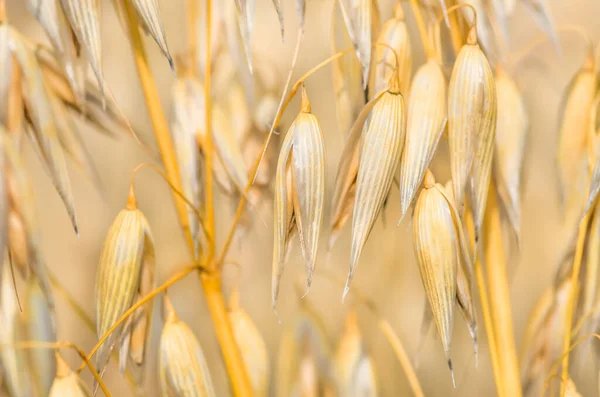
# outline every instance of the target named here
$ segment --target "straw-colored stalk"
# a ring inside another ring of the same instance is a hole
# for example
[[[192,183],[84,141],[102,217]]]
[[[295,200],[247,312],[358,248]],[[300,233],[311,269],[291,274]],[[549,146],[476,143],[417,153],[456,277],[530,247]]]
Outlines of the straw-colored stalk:
[[[129,34],[134,53],[135,61],[157,142],[169,180],[179,189],[180,187],[179,171],[166,119],[161,108],[157,90],[153,80],[137,23],[135,11],[129,1],[124,1],[123,5],[126,12]],[[218,339],[234,393],[239,396],[252,395],[250,384],[240,352],[234,338],[233,332],[227,315],[225,303],[221,291],[221,280],[220,275],[201,273],[201,281],[215,330]],[[193,245],[187,219],[187,211],[183,200],[174,194],[175,202],[180,222],[184,231],[190,252],[193,253]],[[208,215],[206,224],[210,238],[213,234],[212,201],[206,203],[206,210]],[[210,68],[207,67],[205,87],[210,88]],[[206,180],[207,188],[211,185],[212,175],[208,171]],[[207,28],[207,42],[210,42],[210,28]],[[211,0],[207,0],[207,7],[209,12]],[[209,121],[210,109],[207,109],[206,116]],[[210,162],[206,161],[206,167],[210,170]],[[206,107],[210,108],[210,103],[207,99]],[[207,52],[210,57],[210,47]],[[210,147],[206,150],[210,153]]]
[[[495,185],[491,182],[488,198],[487,214],[485,220],[485,260],[489,290],[489,299],[494,330],[496,347],[501,371],[501,377],[505,396],[518,397],[522,395],[519,374],[519,369],[513,332],[513,325],[507,276],[506,263],[504,256],[504,250],[502,238],[502,228]]]

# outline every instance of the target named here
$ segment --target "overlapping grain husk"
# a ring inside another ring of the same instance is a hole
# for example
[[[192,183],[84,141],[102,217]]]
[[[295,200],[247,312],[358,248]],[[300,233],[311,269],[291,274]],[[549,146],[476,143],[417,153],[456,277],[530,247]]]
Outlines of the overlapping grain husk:
[[[110,228],[105,239],[97,270],[95,299],[96,305],[97,337],[102,338],[124,313],[141,297],[145,295],[153,288],[154,278],[154,245],[148,222],[142,212],[137,208],[133,194],[131,191],[127,207],[119,213]],[[130,358],[136,370],[144,361],[146,340],[150,326],[152,304],[145,304],[136,311],[125,323],[120,325],[108,338],[98,350],[96,361],[100,374],[104,372],[113,348],[118,344],[119,350],[119,368],[122,375]]]
[[[307,275],[307,292],[310,287],[317,255],[318,241],[323,212],[325,185],[325,160],[322,133],[316,117],[310,113],[310,104],[303,88],[301,111],[287,132],[282,145],[277,165],[275,188],[274,244],[272,282],[272,306],[275,307],[277,297],[287,249],[289,242],[290,230],[297,226],[303,258],[305,262]]]

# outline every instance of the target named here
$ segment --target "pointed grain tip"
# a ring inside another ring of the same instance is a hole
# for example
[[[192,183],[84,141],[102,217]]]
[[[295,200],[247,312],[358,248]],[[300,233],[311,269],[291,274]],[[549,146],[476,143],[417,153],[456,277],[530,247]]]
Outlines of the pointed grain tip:
[[[169,65],[172,72],[174,76],[177,76],[175,63],[174,60],[170,54],[167,59],[168,59]]]
[[[349,281],[344,288],[343,294],[342,297],[342,304],[343,304],[347,295],[349,291]]]
[[[452,362],[450,358],[448,358],[448,365],[450,372],[452,380],[453,387],[456,388],[455,378],[453,369]]]

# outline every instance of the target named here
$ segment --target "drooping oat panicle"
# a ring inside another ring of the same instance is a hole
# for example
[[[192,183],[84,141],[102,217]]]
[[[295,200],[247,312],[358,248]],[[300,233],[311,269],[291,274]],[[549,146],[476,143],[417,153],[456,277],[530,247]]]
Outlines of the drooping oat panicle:
[[[388,83],[391,76],[396,67],[398,68],[398,73],[400,77],[400,90],[407,103],[408,103],[412,72],[412,50],[407,26],[404,20],[404,13],[401,2],[397,1],[394,7],[394,17],[389,20],[384,24],[376,42],[386,44],[393,48],[396,54],[390,48],[379,46],[374,47],[374,64],[375,84],[371,92],[376,93],[387,88]],[[398,63],[396,65],[396,55]]]
[[[327,336],[326,330],[320,318],[307,307],[302,307],[288,327],[284,331],[279,344],[276,396],[317,396],[332,397],[336,395],[334,365],[331,346]]]
[[[135,199],[131,191],[126,210],[122,210],[113,222],[106,236],[99,262],[96,279],[95,301],[96,305],[97,337],[102,338],[113,325],[135,302],[138,297],[151,289],[154,269],[154,244],[148,223],[142,212],[136,208]],[[140,326],[143,332],[150,312],[151,304],[146,304],[140,308],[128,322],[119,326],[98,350],[96,360],[98,371],[102,375],[114,346],[119,343],[120,355],[120,369],[123,374],[130,353],[138,365],[143,359],[144,341],[135,340],[138,344],[134,346],[133,332]]]
[[[22,349],[14,349],[14,344],[25,340],[24,328],[18,302],[16,296],[17,292],[14,287],[10,267],[10,263],[6,254],[1,270],[0,285],[0,342],[3,347],[0,351],[0,361],[3,371],[3,377],[2,381],[8,391],[10,396],[31,396],[33,391],[31,375],[27,361],[27,352]]]
[[[204,117],[204,102],[203,89],[198,81],[188,78],[180,78],[173,84],[172,91],[171,131],[180,174],[182,192],[197,208],[201,208],[203,173],[201,169],[201,159],[197,139],[200,132],[206,128]],[[194,242],[194,256],[198,259],[201,249],[199,236],[201,225],[193,210],[188,207],[187,213],[191,236]]]
[[[563,96],[561,106],[559,110],[560,117],[559,124],[559,145],[557,154],[560,188],[559,192],[562,200],[563,206],[568,202],[579,165],[579,160],[586,150],[586,146],[590,122],[590,111],[595,96],[598,91],[598,78],[596,72],[593,51],[590,50],[584,64],[570,82]]]
[[[201,346],[191,329],[182,321],[178,317],[170,303],[166,297],[167,315],[160,339],[159,352],[159,376],[161,388],[161,396],[166,397],[173,397],[177,396],[188,397],[211,397],[216,395],[214,389],[209,370]]]
[[[350,262],[350,269],[343,294],[344,298],[347,293],[362,251],[371,231],[387,197],[394,177],[398,168],[405,140],[406,120],[406,112],[403,97],[400,92],[399,77],[397,72],[392,75],[387,92],[383,93],[371,111],[368,121],[360,139],[358,158],[358,170],[356,178],[356,194],[353,214]]]
[[[49,310],[48,302],[39,282],[35,276],[29,279],[27,287],[27,298],[24,310],[25,316],[25,325],[27,340],[31,341],[46,342],[51,343],[56,342],[56,336],[55,323],[56,325],[55,313]],[[51,387],[57,372],[55,355],[53,351],[49,349],[33,349],[26,352],[29,354],[29,365],[34,385],[38,395],[47,396]]]
[[[102,57],[99,10],[100,3],[96,0],[60,0],[62,7],[79,42],[90,64],[98,82],[102,94],[104,94],[104,79],[102,71]]]
[[[451,373],[454,380],[450,355],[450,351],[454,318],[454,302],[457,296],[457,271],[460,264],[459,238],[456,232],[452,213],[448,201],[436,186],[432,173],[428,173],[425,178],[424,186],[416,202],[413,219],[413,233],[415,254],[419,267],[423,284],[443,346]]]
[[[350,397],[374,397],[378,395],[377,378],[373,358],[369,355],[359,328],[356,313],[353,311],[347,315],[344,329],[337,347],[335,358],[336,377],[338,386],[338,392],[341,396]]]
[[[10,31],[11,40],[10,45],[22,71],[24,79],[25,99],[29,116],[32,124],[35,138],[33,144],[38,147],[41,156],[40,160],[44,163],[51,179],[66,208],[75,232],[78,233],[78,227],[70,181],[64,157],[56,127],[56,117],[53,111],[50,95],[42,75],[40,67],[33,50],[27,47],[20,34],[15,30]]]
[[[495,79],[498,103],[498,113],[496,127],[494,173],[498,188],[498,193],[503,205],[512,228],[519,239],[520,234],[521,214],[520,207],[521,179],[523,172],[525,149],[529,125],[529,120],[524,100],[515,81],[511,77],[501,66],[496,66],[496,79]]]
[[[55,359],[56,369],[57,367],[56,377],[53,382],[49,392],[48,397],[90,397],[93,395],[83,380],[82,380],[77,372],[71,370],[68,365],[57,351],[56,353],[50,351]]]
[[[488,62],[477,41],[476,31],[472,28],[469,33],[467,42],[461,49],[456,60],[449,83],[448,102],[448,129],[453,187],[457,208],[462,214],[464,206],[464,196],[472,174],[476,156],[481,167],[487,161],[491,162],[491,154],[486,150],[491,148],[493,144],[492,130],[495,130],[496,98],[492,72]],[[478,182],[474,192],[478,197],[483,184],[479,177],[474,177]],[[481,207],[485,208],[485,195],[474,212],[480,215]],[[482,177],[490,173],[484,166],[480,171]],[[481,220],[480,216],[476,222]]]
[[[325,160],[323,138],[317,119],[311,112],[310,103],[303,87],[301,110],[288,131],[283,142],[278,161],[275,185],[275,223],[272,283],[272,302],[273,308],[277,298],[279,283],[282,274],[288,240],[290,224],[290,217],[288,204],[291,199],[293,215],[298,231],[302,253],[305,262],[307,275],[307,292],[310,287],[317,255],[318,241],[323,212],[325,185]],[[287,183],[288,173],[291,174],[291,190]]]
[[[447,82],[440,66],[434,59],[430,59],[420,67],[415,75],[410,92],[410,101],[408,105],[406,140],[400,166],[400,191],[401,219],[407,213],[432,159],[446,124],[447,99]]]
[[[79,56],[79,52],[69,24],[62,8],[60,4],[60,0],[27,0],[27,4],[30,11],[41,24],[55,49],[66,76],[79,104],[83,104],[85,99],[85,71]]]
[[[166,37],[160,11],[159,5],[157,0],[132,0],[136,10],[141,19],[144,28],[153,38],[164,55],[167,59],[172,70],[174,70],[175,66],[167,44]]]
[[[266,397],[269,395],[270,373],[270,363],[269,356],[265,341],[255,323],[245,310],[240,307],[237,288],[234,288],[229,301],[228,314],[235,337],[236,342],[240,350],[247,371],[251,381],[254,393],[258,397]]]
[[[546,0],[523,0],[521,1],[531,10],[534,20],[551,39],[557,49],[560,49],[560,43],[552,14],[549,6]]]
[[[358,58],[362,66],[362,76],[363,88],[367,87],[369,76],[371,57],[372,32],[371,28],[372,20],[372,10],[373,2],[370,0],[340,0],[340,5],[342,13],[348,33],[353,44]]]

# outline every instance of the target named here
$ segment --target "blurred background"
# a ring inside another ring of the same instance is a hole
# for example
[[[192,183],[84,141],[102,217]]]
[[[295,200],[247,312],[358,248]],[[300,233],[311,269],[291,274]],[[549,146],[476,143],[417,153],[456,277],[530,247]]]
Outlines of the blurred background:
[[[562,55],[558,56],[550,43],[539,46],[515,72],[528,106],[532,123],[526,156],[521,251],[510,258],[509,273],[516,340],[519,345],[529,312],[536,299],[551,282],[562,245],[554,160],[558,129],[558,107],[563,90],[583,61],[585,44],[573,34],[561,33]],[[60,200],[32,149],[27,149],[28,167],[33,177],[44,252],[49,266],[92,317],[94,312],[94,288],[97,263],[107,229],[126,201],[131,172],[140,162],[155,161],[130,138],[111,139],[80,123],[87,144],[104,183],[105,197],[101,197],[74,168],[70,169],[80,227],[80,238],[75,236]],[[412,247],[411,219],[407,216],[398,229],[399,197],[395,187],[385,214],[386,222],[378,221],[362,256],[353,285],[374,300],[402,340],[411,358],[415,360],[425,297]],[[254,212],[254,223],[240,243],[234,245],[228,257],[241,263],[240,302],[258,326],[267,343],[273,368],[282,331],[299,310],[299,299],[295,286],[305,273],[297,243],[284,273],[278,305],[283,324],[279,325],[270,307],[272,248],[272,203],[264,199]],[[495,391],[482,318],[479,312],[480,358],[476,369],[469,335],[462,319],[455,322],[453,357],[457,386],[453,389],[439,337],[431,331],[420,355],[417,373],[427,396],[494,396]],[[153,135],[128,42],[110,1],[102,1],[103,64],[106,81],[127,118],[148,142],[153,142]],[[191,262],[167,186],[153,171],[145,170],[135,179],[139,206],[150,222],[156,243],[158,284]],[[313,287],[305,300],[323,319],[332,345],[337,344],[350,304],[341,305],[342,287],[319,275],[321,268],[345,278],[349,267],[349,228],[348,224],[328,260],[325,252],[327,233],[321,233],[322,241]],[[229,394],[227,378],[198,278],[192,274],[168,291],[180,318],[191,326],[203,346],[219,397]],[[282,82],[291,62],[297,19],[294,2],[285,0],[286,40],[281,42],[278,21],[270,0],[257,0],[256,23],[253,46],[262,61],[273,64]],[[343,137],[337,129],[330,69],[323,69],[306,82],[314,114],[318,117],[325,137],[327,164],[326,219]],[[359,322],[368,348],[374,357],[382,396],[410,395],[408,384],[399,364],[368,310],[359,309]],[[296,78],[329,55],[330,20],[332,0],[307,0],[306,31],[294,77]],[[593,39],[600,37],[600,3],[596,0],[547,0],[557,24],[580,24]],[[160,0],[169,47],[174,54],[185,51],[184,0]],[[96,338],[58,296],[59,339],[72,341],[89,351]],[[145,38],[150,62],[165,111],[169,115],[170,89],[175,77],[151,38]],[[511,51],[517,51],[542,33],[520,2],[510,23]],[[42,30],[20,0],[8,0],[8,20],[28,36],[47,43]],[[157,348],[162,324],[161,315],[154,316],[145,386],[149,396],[158,396]],[[221,243],[232,219],[234,205],[228,197],[217,196],[217,239]],[[578,380],[579,391],[586,396],[598,395],[596,364],[586,366]],[[432,169],[439,181],[445,182],[449,176],[447,141],[443,138]],[[112,363],[104,379],[115,397],[132,394]],[[413,71],[425,59],[410,8],[405,6],[414,54]],[[383,22],[392,16],[393,0],[378,0]],[[236,276],[235,267],[225,267],[224,289],[227,294]],[[284,117],[284,127],[294,118],[300,104],[295,99]],[[80,363],[75,356],[65,353],[72,366]]]

